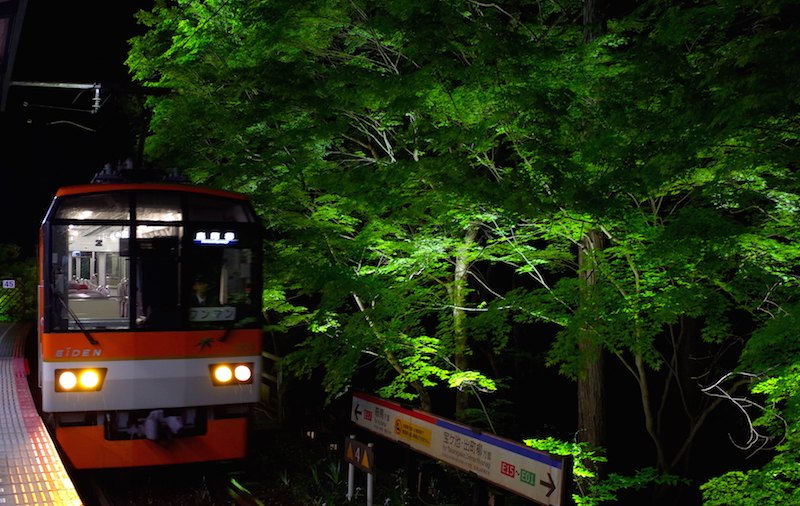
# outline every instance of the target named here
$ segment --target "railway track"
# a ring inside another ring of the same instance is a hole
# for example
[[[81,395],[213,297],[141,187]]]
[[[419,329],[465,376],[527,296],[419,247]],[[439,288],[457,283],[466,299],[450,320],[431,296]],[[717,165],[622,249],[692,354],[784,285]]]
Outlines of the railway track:
[[[144,469],[82,471],[75,474],[74,479],[85,506],[136,506],[140,504],[155,506],[225,506],[266,506],[237,479],[235,471],[215,470],[212,464],[192,471],[200,470],[206,472],[193,474],[177,467],[165,470],[152,468]]]

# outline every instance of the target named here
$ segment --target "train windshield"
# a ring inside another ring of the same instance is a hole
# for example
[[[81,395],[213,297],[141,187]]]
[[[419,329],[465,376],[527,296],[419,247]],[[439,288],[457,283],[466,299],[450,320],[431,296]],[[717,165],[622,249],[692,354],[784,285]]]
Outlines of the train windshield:
[[[260,273],[260,230],[246,201],[208,195],[179,192],[158,192],[128,191],[59,197],[48,215],[44,232],[49,236],[46,268],[46,327],[49,331],[110,330],[228,329],[254,326],[258,324]]]

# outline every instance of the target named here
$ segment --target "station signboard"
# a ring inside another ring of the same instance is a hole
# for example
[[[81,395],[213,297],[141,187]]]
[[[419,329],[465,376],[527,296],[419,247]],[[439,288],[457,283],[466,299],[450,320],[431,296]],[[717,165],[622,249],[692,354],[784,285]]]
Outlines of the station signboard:
[[[571,478],[571,460],[535,450],[523,445],[419,410],[405,408],[396,403],[364,394],[353,394],[351,419],[356,425],[386,438],[407,446],[416,451],[461,469],[518,495],[547,506],[567,505],[567,486]]]

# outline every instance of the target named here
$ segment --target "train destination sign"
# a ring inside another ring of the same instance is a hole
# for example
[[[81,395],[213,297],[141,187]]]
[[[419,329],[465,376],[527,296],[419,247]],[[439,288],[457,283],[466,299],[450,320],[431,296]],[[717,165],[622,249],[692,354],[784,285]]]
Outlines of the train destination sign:
[[[567,485],[571,478],[571,460],[534,450],[524,445],[484,432],[414,409],[407,409],[396,403],[357,392],[352,399],[351,420],[358,426],[401,444],[408,445],[411,449],[469,472],[486,481],[543,505],[558,506],[567,504]]]

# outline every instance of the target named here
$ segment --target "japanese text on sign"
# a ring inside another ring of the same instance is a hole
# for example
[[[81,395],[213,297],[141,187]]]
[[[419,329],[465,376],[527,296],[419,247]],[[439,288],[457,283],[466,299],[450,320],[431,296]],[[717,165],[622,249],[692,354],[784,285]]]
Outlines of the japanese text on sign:
[[[218,321],[230,321],[235,319],[236,313],[236,307],[191,307],[189,314],[189,320],[193,322]]]
[[[546,506],[560,506],[566,503],[568,496],[567,485],[571,476],[571,462],[567,459],[531,449],[522,444],[427,413],[386,400],[359,393],[353,396],[352,421],[361,427],[409,447],[413,450],[447,463],[465,471],[473,473],[482,479]]]

